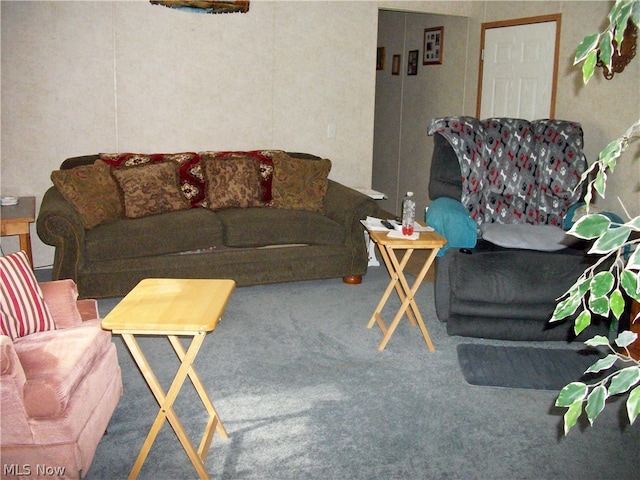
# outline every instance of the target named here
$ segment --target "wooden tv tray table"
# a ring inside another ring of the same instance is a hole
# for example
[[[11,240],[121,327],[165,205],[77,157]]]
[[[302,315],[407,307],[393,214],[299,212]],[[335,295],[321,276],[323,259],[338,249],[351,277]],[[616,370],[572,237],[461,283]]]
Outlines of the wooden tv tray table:
[[[391,238],[387,236],[388,231],[380,231],[368,229],[371,238],[378,246],[382,257],[390,275],[391,279],[366,328],[371,328],[376,322],[383,333],[383,337],[378,347],[379,352],[384,349],[402,318],[406,312],[410,325],[415,327],[416,321],[430,351],[435,350],[414,297],[441,247],[447,243],[445,238],[433,231],[419,232],[419,238],[415,240],[399,238]],[[404,273],[404,269],[414,251],[420,249],[431,249],[413,285],[409,285]],[[381,312],[394,289],[395,289],[402,304],[388,327],[382,318]],[[398,259],[395,250],[407,250],[400,261]]]
[[[35,222],[35,197],[31,196],[19,197],[17,205],[5,205],[1,206],[0,223],[1,236],[8,236],[19,235],[20,250],[24,250],[33,269],[33,261],[30,234],[30,223]]]
[[[151,278],[140,281],[102,321],[103,328],[121,335],[159,404],[160,408],[128,478],[136,478],[165,420],[171,425],[201,479],[209,479],[204,463],[215,431],[224,439],[229,437],[206,391],[193,366],[195,358],[208,332],[213,331],[221,318],[235,286],[235,281],[218,279],[163,279]],[[134,336],[136,335],[166,335],[181,362],[180,366],[166,395]],[[174,402],[187,376],[190,378],[208,413],[208,421],[197,452],[173,408]],[[178,336],[193,336],[186,353]]]

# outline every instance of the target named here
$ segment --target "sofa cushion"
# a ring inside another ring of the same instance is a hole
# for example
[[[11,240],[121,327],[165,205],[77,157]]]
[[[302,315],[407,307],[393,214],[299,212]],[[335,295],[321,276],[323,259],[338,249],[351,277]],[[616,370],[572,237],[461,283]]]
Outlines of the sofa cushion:
[[[331,245],[345,243],[346,230],[338,223],[318,213],[301,210],[288,210],[268,208],[249,208],[247,209],[229,209],[218,211],[217,214],[224,226],[225,234],[225,245],[229,247],[257,247],[271,245],[304,244]]]
[[[26,381],[24,388],[24,404],[28,415],[33,418],[55,417],[63,413],[68,402],[80,383],[111,345],[111,333],[101,329],[101,321],[97,319],[86,322],[80,326],[56,331],[43,332],[15,341],[14,346],[25,373]]]
[[[312,160],[294,158],[284,153],[273,155],[274,169],[272,188],[272,200],[271,205],[276,208],[306,210],[323,213],[323,202],[328,186],[328,175],[331,169],[331,163],[330,159]]]
[[[208,209],[216,210],[231,208],[243,208],[264,206],[262,199],[262,190],[260,182],[260,164],[258,160],[250,156],[243,157],[229,157],[209,158],[202,161],[202,168],[206,183],[206,196]]]
[[[55,329],[55,323],[47,305],[44,301],[43,294],[24,251],[20,251],[0,258],[0,333],[14,339],[38,332]]]
[[[173,211],[186,209],[190,207],[189,203],[180,191],[178,174],[178,170],[175,164],[171,162],[163,162],[128,168],[119,168],[113,169],[113,174],[123,194],[125,216],[129,218],[138,218]]]
[[[73,169],[52,171],[51,180],[66,200],[75,207],[79,214],[84,227],[89,230],[99,224],[112,222],[122,217],[123,211],[121,200],[117,185],[111,175],[109,165],[97,159],[92,165],[77,166]]]
[[[136,219],[125,219],[111,224],[101,225],[86,233],[85,246],[87,257],[94,261],[101,261],[162,255],[200,249],[223,244],[224,240],[223,226],[216,212],[202,208],[177,211]]]
[[[102,153],[98,155],[102,160],[112,167],[130,167],[150,163],[172,162],[178,165],[180,183],[180,189],[185,198],[189,201],[192,207],[200,207],[205,199],[205,183],[200,164],[200,155],[193,152],[181,152],[179,153],[156,153],[152,154],[136,153]]]

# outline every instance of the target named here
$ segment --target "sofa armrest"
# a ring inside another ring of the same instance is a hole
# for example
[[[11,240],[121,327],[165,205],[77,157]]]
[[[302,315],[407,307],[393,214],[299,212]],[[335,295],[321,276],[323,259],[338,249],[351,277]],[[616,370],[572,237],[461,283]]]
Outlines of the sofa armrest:
[[[374,200],[368,196],[334,181],[329,179],[327,192],[324,199],[324,214],[329,218],[347,227],[351,227],[354,223],[359,225],[359,220],[364,219],[375,212],[377,207]]]
[[[56,247],[52,276],[54,280],[69,278],[77,282],[77,276],[78,266],[84,261],[84,253],[85,231],[78,211],[69,203],[65,199],[55,187],[50,187],[44,195],[36,223],[37,234],[44,243]]]
[[[24,386],[26,382],[26,377],[21,363],[14,348],[13,342],[8,336],[0,335],[0,386],[0,423],[2,427],[0,431],[0,444],[4,445],[9,443],[20,444],[29,444],[33,442],[28,418],[24,405]]]
[[[12,378],[15,386],[21,391],[26,379],[25,374],[18,356],[16,352],[11,338],[5,335],[0,335],[0,370],[3,380],[3,391],[5,387],[5,377],[7,376]]]
[[[43,296],[45,302],[50,311],[57,329],[73,327],[82,324],[83,318],[77,304],[78,292],[77,287],[74,281],[70,279],[64,279],[39,283]]]
[[[324,201],[324,215],[329,218],[344,226],[348,233],[346,237],[345,242],[350,248],[356,258],[361,257],[367,260],[368,254],[363,231],[364,228],[359,221],[369,216],[373,216],[378,209],[375,200],[355,190],[329,179],[327,192]]]

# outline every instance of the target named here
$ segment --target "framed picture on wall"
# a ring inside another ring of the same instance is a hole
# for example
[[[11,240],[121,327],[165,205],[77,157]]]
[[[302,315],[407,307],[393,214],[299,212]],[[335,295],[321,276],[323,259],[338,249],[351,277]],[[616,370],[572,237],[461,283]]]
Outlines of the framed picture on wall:
[[[443,40],[444,26],[431,28],[424,30],[423,61],[423,65],[438,64],[442,64],[443,48]]]
[[[413,50],[408,52],[408,64],[407,75],[417,75],[418,64],[419,50]]]
[[[392,56],[392,75],[398,75],[400,74],[401,56],[402,55],[397,54]]]

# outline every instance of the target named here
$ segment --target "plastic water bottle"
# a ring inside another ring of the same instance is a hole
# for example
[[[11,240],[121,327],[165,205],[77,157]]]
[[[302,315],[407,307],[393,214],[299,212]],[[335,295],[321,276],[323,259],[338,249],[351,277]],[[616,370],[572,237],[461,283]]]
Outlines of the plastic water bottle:
[[[412,235],[414,231],[415,213],[415,201],[413,198],[413,192],[409,191],[406,195],[403,201],[402,218],[402,231],[403,235],[408,236]]]

